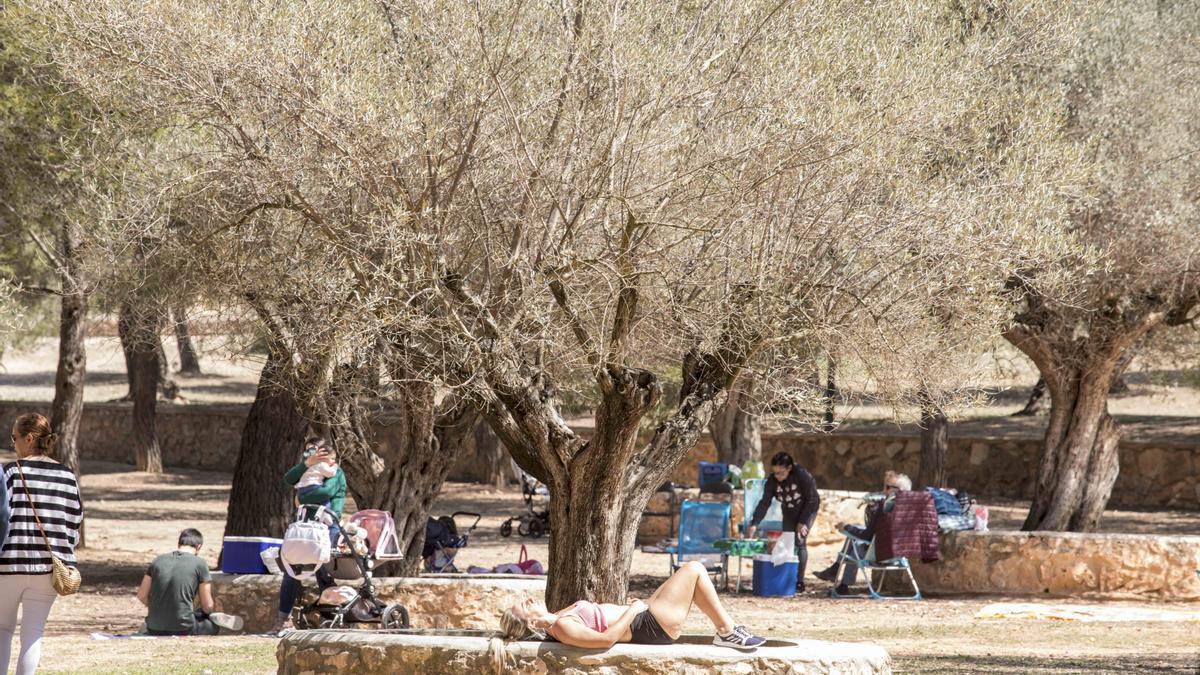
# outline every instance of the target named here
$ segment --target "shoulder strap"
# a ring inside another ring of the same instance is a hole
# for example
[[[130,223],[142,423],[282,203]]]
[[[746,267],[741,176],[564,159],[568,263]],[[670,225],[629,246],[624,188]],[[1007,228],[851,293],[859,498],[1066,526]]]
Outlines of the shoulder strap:
[[[28,490],[27,482],[18,459],[15,464],[22,481],[22,486],[28,500],[30,509],[33,513],[36,523],[46,545],[48,552],[53,553],[50,543],[38,516],[34,501]]]

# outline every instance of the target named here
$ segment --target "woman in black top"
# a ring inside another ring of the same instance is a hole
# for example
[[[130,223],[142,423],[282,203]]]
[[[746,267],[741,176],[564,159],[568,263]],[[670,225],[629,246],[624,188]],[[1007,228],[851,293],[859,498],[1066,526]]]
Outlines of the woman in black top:
[[[773,456],[771,463],[771,475],[766,481],[762,497],[755,509],[747,535],[753,538],[759,524],[768,512],[772,498],[778,500],[781,505],[784,532],[794,531],[796,535],[796,554],[799,559],[797,582],[797,591],[801,592],[805,590],[804,578],[807,561],[806,538],[815,520],[820,500],[815,481],[810,473],[796,464],[789,454],[781,452]]]

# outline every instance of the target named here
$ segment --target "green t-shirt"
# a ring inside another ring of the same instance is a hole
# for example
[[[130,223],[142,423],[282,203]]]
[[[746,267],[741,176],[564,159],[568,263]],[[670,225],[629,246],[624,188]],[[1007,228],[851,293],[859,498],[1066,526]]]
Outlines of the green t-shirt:
[[[146,623],[147,629],[164,632],[176,632],[191,631],[194,623],[194,601],[200,584],[212,580],[206,563],[194,554],[178,550],[157,557],[148,568],[147,574],[151,579],[148,613]]]

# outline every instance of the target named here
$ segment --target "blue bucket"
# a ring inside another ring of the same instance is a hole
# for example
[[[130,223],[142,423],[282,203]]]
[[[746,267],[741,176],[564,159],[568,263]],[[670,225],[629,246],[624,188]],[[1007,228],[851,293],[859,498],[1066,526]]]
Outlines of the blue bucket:
[[[791,597],[795,595],[799,564],[797,556],[791,556],[789,561],[778,565],[773,564],[769,555],[756,555],[753,562],[753,572],[752,591],[755,596],[770,597]]]

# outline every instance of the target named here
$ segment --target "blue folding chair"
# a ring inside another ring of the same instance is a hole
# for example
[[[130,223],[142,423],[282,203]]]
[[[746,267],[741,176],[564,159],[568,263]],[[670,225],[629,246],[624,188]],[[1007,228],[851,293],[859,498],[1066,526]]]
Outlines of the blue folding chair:
[[[670,568],[672,574],[687,562],[696,561],[703,563],[710,574],[720,575],[724,588],[728,589],[728,553],[717,549],[714,544],[718,540],[728,538],[731,506],[728,502],[702,502],[687,500],[681,503],[678,543],[666,551],[670,554]]]
[[[763,494],[766,479],[747,479],[743,484],[744,492],[744,501],[742,531],[747,532],[754,512]],[[759,525],[759,530],[764,532],[770,530],[783,531],[781,504],[772,497],[771,504],[764,519]]]

